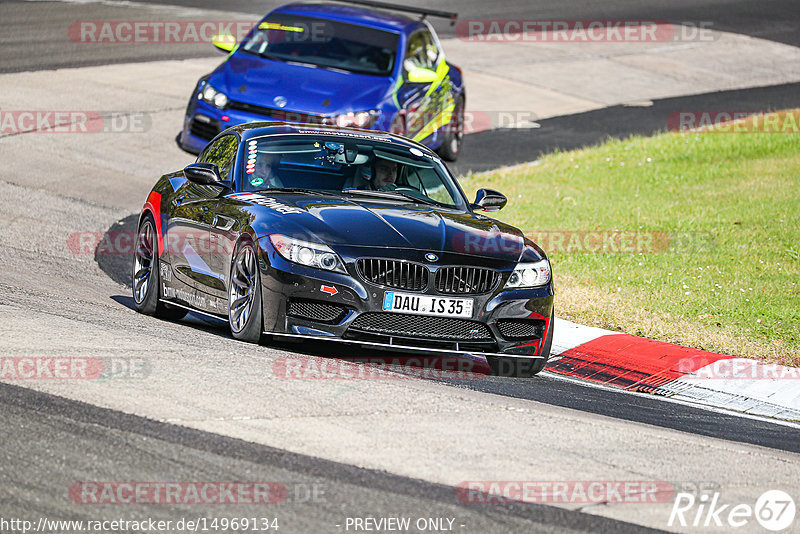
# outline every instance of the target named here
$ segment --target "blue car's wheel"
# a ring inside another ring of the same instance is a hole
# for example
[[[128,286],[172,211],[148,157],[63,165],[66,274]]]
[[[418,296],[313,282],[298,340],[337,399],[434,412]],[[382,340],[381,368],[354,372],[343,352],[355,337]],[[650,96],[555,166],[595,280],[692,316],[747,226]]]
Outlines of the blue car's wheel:
[[[445,161],[456,161],[460,152],[464,134],[464,124],[465,102],[464,96],[460,95],[456,101],[451,120],[444,128],[445,132],[444,139],[440,147],[436,151]]]

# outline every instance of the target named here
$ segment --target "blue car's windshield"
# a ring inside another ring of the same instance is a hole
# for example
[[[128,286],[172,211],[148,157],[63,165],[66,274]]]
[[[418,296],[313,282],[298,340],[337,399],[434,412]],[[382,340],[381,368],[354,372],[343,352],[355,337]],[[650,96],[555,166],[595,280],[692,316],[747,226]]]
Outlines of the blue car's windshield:
[[[280,14],[271,16],[264,20],[242,44],[239,50],[271,59],[283,61],[301,63],[318,67],[343,70],[356,73],[385,76],[390,75],[394,67],[399,38],[397,34],[371,28],[333,21],[302,16]]]
[[[367,135],[342,136],[334,134],[299,136],[267,136],[247,141],[245,165],[242,178],[242,190],[249,192],[276,189],[289,189],[350,196],[356,198],[380,198],[402,202],[415,202],[462,209],[466,209],[466,201],[445,166],[438,158],[420,150],[381,140],[373,140]]]

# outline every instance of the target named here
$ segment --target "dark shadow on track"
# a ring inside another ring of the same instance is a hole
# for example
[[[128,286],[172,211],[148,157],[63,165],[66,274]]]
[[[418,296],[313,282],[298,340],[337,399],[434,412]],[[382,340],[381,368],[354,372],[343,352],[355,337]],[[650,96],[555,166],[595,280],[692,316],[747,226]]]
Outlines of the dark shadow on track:
[[[510,379],[490,376],[480,380],[443,380],[442,383],[488,393],[535,401],[610,417],[662,427],[715,438],[767,447],[792,452],[800,452],[800,430],[765,420],[751,419],[672,402],[654,396],[636,395],[621,391],[590,386],[544,374],[531,379]]]
[[[125,242],[134,243],[133,238],[136,234],[139,214],[132,214],[115,223],[108,229],[96,248],[94,256],[99,267],[115,282],[130,288],[132,272],[133,251],[113,246],[114,236],[121,235],[131,238]]]
[[[110,298],[119,304],[120,304],[132,310],[135,310],[135,306],[133,298],[130,296],[115,295]]]

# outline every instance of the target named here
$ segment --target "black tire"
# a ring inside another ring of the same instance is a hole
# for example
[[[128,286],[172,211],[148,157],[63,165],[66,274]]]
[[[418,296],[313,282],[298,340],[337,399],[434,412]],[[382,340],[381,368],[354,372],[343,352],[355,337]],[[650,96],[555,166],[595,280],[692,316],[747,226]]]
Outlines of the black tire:
[[[155,223],[151,214],[147,213],[142,219],[138,229],[132,264],[132,294],[136,310],[141,313],[158,317],[167,320],[179,320],[187,314],[186,309],[170,306],[162,303],[158,300],[160,288],[160,272],[157,251],[157,240]]]
[[[452,162],[456,161],[460,152],[463,141],[464,127],[465,100],[463,94],[457,98],[454,108],[451,122],[445,125],[445,134],[443,142],[435,151],[445,160]]]
[[[228,319],[232,334],[235,339],[252,343],[259,343],[261,339],[263,330],[263,314],[261,298],[261,288],[257,254],[252,244],[247,240],[238,242],[232,258],[229,280],[228,301]]]
[[[554,326],[554,316],[551,315],[550,327],[542,351],[543,357],[535,359],[525,358],[513,358],[493,357],[489,358],[489,362],[492,375],[499,376],[521,378],[529,378],[534,376],[543,370],[546,364],[549,359],[552,345]]]

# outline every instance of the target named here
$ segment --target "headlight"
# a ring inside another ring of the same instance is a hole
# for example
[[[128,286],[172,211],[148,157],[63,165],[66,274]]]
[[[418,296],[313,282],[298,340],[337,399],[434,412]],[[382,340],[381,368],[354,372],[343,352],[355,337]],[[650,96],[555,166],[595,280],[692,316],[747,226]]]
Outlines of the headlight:
[[[228,99],[226,95],[216,89],[208,83],[206,83],[198,96],[199,99],[220,109],[222,109],[226,107],[228,103]]]
[[[535,263],[519,263],[510,276],[505,286],[506,289],[517,288],[526,288],[537,287],[545,285],[550,281],[551,275],[551,268],[548,260],[542,260]]]
[[[273,234],[269,236],[269,240],[281,256],[288,261],[315,268],[344,273],[347,273],[342,262],[334,251],[324,244],[312,243],[292,238],[279,234]]]
[[[372,126],[379,115],[378,111],[372,110],[374,111],[353,112],[349,112],[335,117],[336,125],[340,127],[347,127],[368,128]]]

